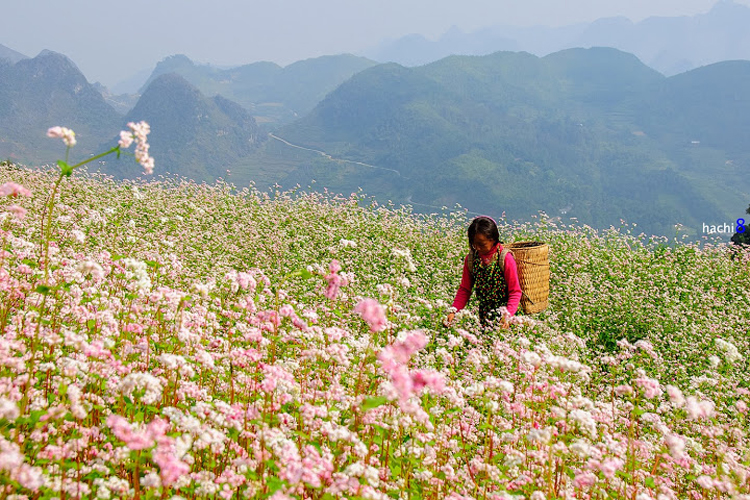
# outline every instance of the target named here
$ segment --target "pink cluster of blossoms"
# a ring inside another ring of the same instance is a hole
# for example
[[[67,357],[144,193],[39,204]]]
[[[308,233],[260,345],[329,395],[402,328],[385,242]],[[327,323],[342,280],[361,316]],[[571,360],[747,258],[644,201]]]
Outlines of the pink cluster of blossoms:
[[[360,315],[369,324],[371,332],[376,332],[383,331],[386,327],[387,321],[385,311],[377,300],[368,298],[362,300],[355,306],[354,311]]]
[[[416,330],[406,333],[403,339],[384,348],[378,356],[384,371],[388,374],[399,401],[399,405],[404,412],[415,415],[420,422],[428,424],[429,418],[420,405],[411,401],[412,396],[418,395],[425,387],[437,394],[443,393],[445,386],[445,377],[442,373],[432,370],[409,370],[408,365],[412,355],[424,348],[429,340],[422,330]]]
[[[135,431],[129,421],[123,417],[112,414],[107,418],[107,424],[118,439],[124,442],[129,449],[137,451],[150,448],[157,444],[156,449],[152,451],[152,459],[159,466],[162,484],[169,486],[190,471],[190,466],[179,458],[175,448],[175,440],[165,434],[171,425],[165,420],[158,418],[149,423],[145,428]]]
[[[136,144],[135,157],[137,161],[144,169],[146,174],[153,174],[154,160],[149,154],[149,145],[147,141],[147,136],[150,132],[150,127],[147,122],[142,121],[137,123],[131,122],[127,124],[131,131],[121,131],[120,134],[119,146],[124,149],[128,148],[135,140]]]
[[[15,198],[19,196],[30,197],[32,192],[17,183],[12,182],[8,182],[0,185],[0,196],[6,196],[11,198]],[[26,209],[16,204],[12,204],[5,208],[5,211],[15,216],[19,219],[23,219],[26,214]]]
[[[69,147],[75,146],[77,142],[75,136],[75,132],[72,130],[65,127],[56,126],[48,129],[47,136],[51,138],[58,138],[62,139],[65,145]]]
[[[120,132],[120,137],[118,144],[121,149],[128,149],[134,141],[136,144],[135,157],[137,162],[143,167],[146,174],[152,174],[154,167],[154,159],[149,154],[149,150],[150,146],[147,141],[147,136],[150,132],[150,127],[146,121],[141,121],[137,123],[131,122],[127,124],[130,130]],[[77,143],[74,131],[65,127],[56,126],[48,129],[47,136],[53,138],[60,138],[69,149]]]

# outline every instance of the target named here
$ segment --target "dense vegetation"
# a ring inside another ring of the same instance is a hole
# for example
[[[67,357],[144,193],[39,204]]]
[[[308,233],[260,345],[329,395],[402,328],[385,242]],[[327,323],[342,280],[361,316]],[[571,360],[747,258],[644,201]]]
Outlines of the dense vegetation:
[[[718,64],[667,79],[631,56],[613,49],[570,49],[541,58],[524,53],[502,52],[482,57],[450,57],[418,69],[385,64],[360,72],[329,95],[312,113],[278,132],[286,140],[343,157],[397,170],[409,181],[393,176],[382,186],[383,197],[441,206],[458,202],[475,212],[506,212],[513,218],[525,219],[542,209],[552,216],[567,215],[600,228],[618,224],[620,217],[639,224],[647,233],[672,234],[678,222],[695,234],[703,222],[735,220],[749,199],[740,187],[750,181],[750,152],[745,139],[750,131],[750,100],[744,90],[750,82],[750,62],[737,61]],[[296,180],[304,185],[310,179],[301,173]],[[361,175],[361,170],[345,174],[349,179]]]
[[[750,253],[723,245],[699,247],[634,236],[630,227],[602,232],[583,226],[564,227],[543,216],[523,225],[500,221],[503,240],[538,239],[550,243],[552,274],[550,308],[534,318],[518,316],[509,330],[482,332],[470,307],[450,330],[439,323],[455,291],[466,246],[464,211],[427,217],[378,204],[359,194],[344,197],[302,192],[268,192],[174,180],[126,183],[75,175],[64,181],[49,226],[39,225],[54,175],[7,166],[0,170],[0,428],[0,489],[6,498],[269,498],[538,499],[550,498],[750,498],[750,447],[748,443],[748,309],[750,305]],[[49,262],[40,258],[49,231]]]

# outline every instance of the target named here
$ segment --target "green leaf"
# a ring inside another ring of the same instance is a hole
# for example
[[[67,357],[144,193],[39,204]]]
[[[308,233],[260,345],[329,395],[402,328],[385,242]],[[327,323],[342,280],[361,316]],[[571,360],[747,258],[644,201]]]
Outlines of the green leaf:
[[[267,484],[269,489],[269,493],[274,493],[280,489],[284,486],[284,481],[277,477],[272,476],[267,479]]]
[[[651,489],[655,489],[656,487],[656,485],[654,479],[651,477],[647,477],[644,482],[644,483],[647,487]]]
[[[61,169],[61,173],[64,175],[69,177],[72,173],[74,168],[62,160],[58,160],[57,163],[58,165]]]
[[[35,289],[36,292],[41,294],[44,295],[48,295],[51,290],[51,287],[44,285],[38,285]]]
[[[288,277],[298,276],[306,280],[312,278],[313,274],[306,269],[302,268],[289,274]]]
[[[64,383],[61,383],[58,390],[59,396],[60,398],[64,398],[67,394],[68,389],[68,385]]]
[[[377,396],[373,397],[366,398],[363,402],[362,407],[365,411],[379,407],[388,402],[388,398],[381,396]]]

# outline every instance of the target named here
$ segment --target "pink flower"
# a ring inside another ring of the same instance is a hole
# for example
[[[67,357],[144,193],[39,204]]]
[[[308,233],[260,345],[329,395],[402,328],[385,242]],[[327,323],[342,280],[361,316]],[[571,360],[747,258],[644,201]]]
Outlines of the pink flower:
[[[164,443],[159,445],[152,455],[153,461],[159,466],[162,483],[166,486],[170,486],[175,482],[183,475],[187,474],[190,470],[190,466],[177,457],[171,438],[168,438]]]
[[[28,211],[24,208],[20,206],[16,205],[11,205],[6,208],[6,209],[8,213],[10,213],[16,217],[20,220],[24,219],[27,212]]]
[[[333,259],[329,265],[329,269],[331,273],[338,273],[341,269],[341,267],[339,263],[336,259]]]
[[[617,471],[624,465],[624,461],[622,459],[614,457],[609,457],[602,462],[599,466],[599,469],[604,475],[607,479],[612,479]]]
[[[107,424],[118,439],[124,442],[129,449],[134,450],[141,450],[149,448],[154,445],[154,439],[150,432],[146,431],[133,431],[132,427],[129,421],[123,417],[111,413],[107,420]]]
[[[704,475],[702,475],[696,479],[696,481],[702,488],[707,489],[711,489],[714,487],[714,483],[712,479],[708,476]]]
[[[667,385],[666,389],[669,396],[670,400],[675,406],[680,407],[685,404],[685,399],[680,389],[676,387],[671,385]]]
[[[738,412],[743,413],[747,413],[748,409],[747,405],[744,401],[740,400],[739,400],[735,403],[735,407]]]
[[[150,147],[147,141],[147,136],[150,132],[150,128],[147,122],[143,121],[137,123],[131,122],[127,123],[131,131],[120,131],[119,147],[123,149],[128,148],[135,140],[136,144],[135,159],[143,167],[146,174],[152,174],[154,166],[154,159],[150,157],[148,152]]]
[[[679,460],[683,459],[685,455],[684,452],[686,444],[685,439],[680,436],[676,434],[667,434],[664,439],[667,446],[669,448],[670,454],[675,460]]]
[[[386,326],[386,318],[384,308],[374,299],[364,299],[355,306],[354,310],[361,315],[364,320],[368,323],[372,332],[376,332],[384,330]]]
[[[328,283],[326,290],[324,294],[327,298],[332,300],[335,299],[339,292],[341,284],[341,277],[335,273],[330,273],[325,278]]]
[[[67,147],[73,147],[76,143],[75,132],[65,127],[56,126],[50,128],[47,132],[47,136],[51,138],[61,138]]]
[[[575,476],[573,482],[573,486],[580,489],[591,488],[597,482],[597,478],[595,474],[591,472],[581,472]]]
[[[30,197],[31,193],[28,189],[16,183],[12,182],[8,182],[0,186],[0,196],[5,196],[14,197],[21,196]]]
[[[712,401],[706,400],[700,402],[693,396],[688,397],[685,409],[689,419],[694,420],[713,417],[715,404]]]
[[[615,386],[614,392],[619,396],[625,395],[629,395],[633,393],[633,389],[631,386],[627,385],[620,385],[616,387]]]
[[[131,132],[121,131],[120,134],[120,139],[118,143],[121,148],[126,149],[132,145],[134,138]]]
[[[658,381],[654,379],[645,376],[640,378],[636,379],[636,385],[642,388],[644,392],[644,396],[649,399],[652,399],[660,396],[663,392]]]

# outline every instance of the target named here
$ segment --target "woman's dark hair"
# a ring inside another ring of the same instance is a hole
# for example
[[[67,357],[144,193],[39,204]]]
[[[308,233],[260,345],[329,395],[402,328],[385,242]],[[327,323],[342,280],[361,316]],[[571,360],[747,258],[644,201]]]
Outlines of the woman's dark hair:
[[[480,216],[473,219],[468,229],[468,233],[469,247],[472,248],[475,235],[477,234],[481,234],[492,241],[494,245],[499,242],[499,231],[497,225],[490,217],[484,216]]]

